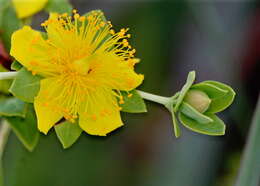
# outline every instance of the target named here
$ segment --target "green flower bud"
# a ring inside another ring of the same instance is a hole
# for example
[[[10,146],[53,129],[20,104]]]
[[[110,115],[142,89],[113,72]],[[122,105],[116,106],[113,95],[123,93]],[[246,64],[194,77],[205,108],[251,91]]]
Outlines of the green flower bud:
[[[205,92],[198,90],[189,90],[186,95],[184,99],[184,101],[190,105],[199,112],[202,113],[203,113],[209,108],[211,101],[211,100]]]

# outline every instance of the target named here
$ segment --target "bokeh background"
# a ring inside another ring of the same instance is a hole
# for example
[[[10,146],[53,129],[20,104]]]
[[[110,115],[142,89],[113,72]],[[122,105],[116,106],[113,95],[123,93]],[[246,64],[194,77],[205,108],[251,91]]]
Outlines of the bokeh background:
[[[230,186],[234,184],[237,174],[257,99],[259,92],[260,54],[260,5],[255,1],[199,1],[185,0],[176,2],[172,1],[146,0],[71,0],[72,5],[82,14],[94,9],[102,9],[108,19],[112,21],[114,28],[129,27],[132,35],[131,43],[137,50],[137,57],[141,58],[141,63],[137,65],[137,71],[145,75],[145,83],[138,89],[165,96],[171,96],[182,87],[190,70],[197,70],[197,82],[205,80],[216,80],[231,85],[237,93],[234,104],[220,115],[227,125],[226,135],[221,137],[214,137],[201,135],[181,127],[182,135],[178,140],[173,136],[173,129],[169,113],[157,104],[147,103],[149,113],[143,114],[122,114],[125,126],[104,138],[90,136],[86,134],[81,136],[77,143],[67,150],[63,150],[53,131],[47,136],[42,135],[39,144],[33,152],[28,152],[22,145],[14,134],[11,135],[4,158],[5,186]],[[41,13],[36,15],[33,22],[34,28],[40,28],[38,24],[47,18],[47,14]]]

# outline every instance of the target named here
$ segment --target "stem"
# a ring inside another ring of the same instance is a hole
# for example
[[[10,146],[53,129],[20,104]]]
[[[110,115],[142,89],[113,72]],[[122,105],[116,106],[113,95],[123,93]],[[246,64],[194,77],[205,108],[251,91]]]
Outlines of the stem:
[[[143,98],[147,100],[155,102],[160,104],[165,105],[171,101],[173,99],[169,97],[165,97],[152,94],[142,91],[138,90],[137,91],[140,95]]]
[[[14,79],[16,77],[17,73],[18,72],[0,72],[0,80],[9,79]]]
[[[3,155],[6,144],[11,130],[10,129],[10,128],[7,122],[5,121],[3,121],[1,125],[0,136],[0,162],[2,159]]]
[[[256,186],[259,184],[260,178],[259,174],[260,172],[260,150],[259,146],[260,140],[260,96],[259,94],[258,103],[256,107],[254,116],[249,133],[248,137],[247,142],[243,156],[243,157],[240,170],[236,184],[236,186]]]

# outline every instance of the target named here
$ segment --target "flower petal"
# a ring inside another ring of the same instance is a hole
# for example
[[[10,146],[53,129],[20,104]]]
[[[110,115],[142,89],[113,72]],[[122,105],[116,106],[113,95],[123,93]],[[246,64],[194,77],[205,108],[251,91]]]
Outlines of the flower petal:
[[[57,82],[60,79],[54,78],[47,78],[43,80],[41,80],[40,89],[40,90],[36,98],[35,97],[34,105],[37,117],[38,123],[38,129],[42,132],[46,134],[53,125],[57,122],[63,117],[63,113],[59,109],[55,108],[57,107],[59,103],[53,99],[51,101],[51,98],[53,98],[57,97],[62,89]]]
[[[28,69],[34,73],[39,73],[40,75],[47,76],[51,76],[57,72],[58,70],[58,66],[52,63],[52,57],[49,55],[54,55],[56,50],[49,45],[48,45],[46,41],[42,38],[41,33],[32,29],[28,26],[24,26],[23,28],[13,33],[11,41],[11,49],[10,54],[18,61]]]
[[[12,0],[13,2],[14,7],[16,11],[17,15],[19,18],[23,18],[28,17],[38,12],[43,9],[46,4],[48,0]]]
[[[117,105],[116,99],[112,94],[112,90],[102,89],[96,89],[96,91],[94,92],[89,93],[88,96],[87,100],[83,106],[79,116],[79,124],[81,128],[89,134],[93,135],[104,136],[123,125],[120,115],[119,108]]]
[[[122,90],[125,91],[129,91],[135,88],[140,85],[143,81],[144,77],[142,74],[137,74],[134,70],[134,64],[139,60],[137,59],[130,59],[126,61],[115,55],[106,52],[102,54],[102,53],[94,55],[93,59],[91,59],[90,68],[92,71],[93,75],[97,81],[102,82],[103,85],[108,87],[112,89]]]

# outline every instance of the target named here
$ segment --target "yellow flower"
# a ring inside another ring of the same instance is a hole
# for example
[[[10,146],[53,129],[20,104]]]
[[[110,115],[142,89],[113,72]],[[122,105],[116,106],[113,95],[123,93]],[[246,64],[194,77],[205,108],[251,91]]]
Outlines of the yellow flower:
[[[122,122],[120,116],[120,108],[117,96],[122,104],[123,100],[119,90],[129,91],[135,88],[143,82],[143,75],[139,75],[134,72],[134,64],[139,61],[134,56],[135,51],[128,43],[127,38],[131,36],[125,32],[129,29],[121,29],[120,32],[115,33],[110,22],[103,20],[103,13],[100,11],[92,11],[87,17],[81,16],[74,11],[73,19],[65,13],[61,15],[55,14],[51,14],[49,19],[41,24],[47,30],[48,39],[44,40],[40,33],[26,26],[12,34],[12,40],[11,55],[13,56],[29,70],[33,73],[44,77],[40,84],[40,90],[34,101],[34,105],[38,121],[38,129],[46,134],[51,127],[63,117],[67,120],[72,121],[78,120],[80,127],[88,133],[94,135],[99,135],[103,136],[121,126]]]
[[[30,16],[38,12],[43,9],[46,4],[48,0],[12,0],[14,7],[18,17],[21,18],[29,17]]]

